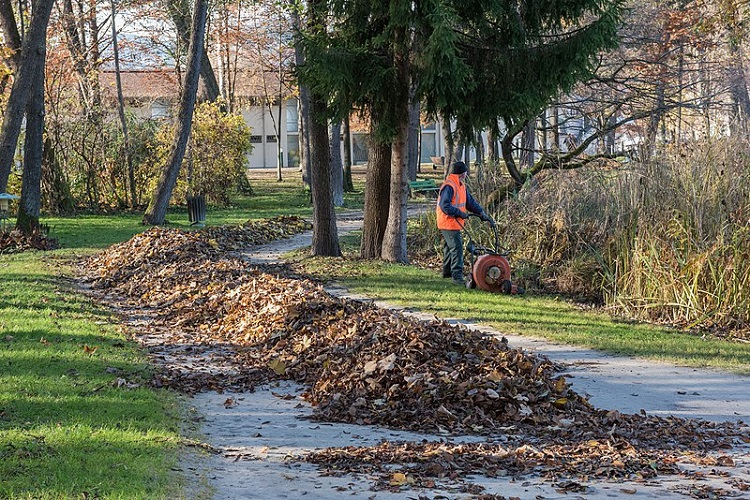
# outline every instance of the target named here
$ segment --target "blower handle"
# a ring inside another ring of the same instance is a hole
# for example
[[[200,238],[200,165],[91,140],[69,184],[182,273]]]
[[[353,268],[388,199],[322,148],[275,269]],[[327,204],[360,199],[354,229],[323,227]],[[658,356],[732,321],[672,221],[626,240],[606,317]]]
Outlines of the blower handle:
[[[494,238],[495,242],[494,247],[494,253],[501,255],[507,255],[507,251],[500,252],[499,241],[499,236],[497,227],[496,223],[493,218],[485,213],[486,217],[489,219],[488,222],[492,228],[494,232]],[[466,211],[470,217],[478,217],[481,221],[482,217],[478,214]],[[464,226],[462,220],[460,225]]]

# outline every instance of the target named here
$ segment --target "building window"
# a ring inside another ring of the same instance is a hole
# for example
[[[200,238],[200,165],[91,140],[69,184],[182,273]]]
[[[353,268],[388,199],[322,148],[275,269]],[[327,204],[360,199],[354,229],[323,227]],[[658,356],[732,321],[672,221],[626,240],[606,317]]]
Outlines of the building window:
[[[251,135],[250,138],[250,142],[255,144],[256,143],[262,143],[262,135]]]
[[[295,101],[288,101],[286,108],[286,119],[287,132],[299,132],[299,119],[297,106]]]
[[[299,139],[298,135],[287,135],[287,163],[289,167],[295,167],[299,166],[300,159],[299,156]]]
[[[267,135],[266,138],[266,143],[275,143],[276,141],[276,136],[274,135]]]
[[[169,107],[168,103],[160,100],[155,100],[151,105],[151,119],[169,118]]]
[[[423,163],[431,162],[431,157],[437,156],[436,139],[436,134],[433,132],[426,132],[421,134],[421,157],[420,161]]]

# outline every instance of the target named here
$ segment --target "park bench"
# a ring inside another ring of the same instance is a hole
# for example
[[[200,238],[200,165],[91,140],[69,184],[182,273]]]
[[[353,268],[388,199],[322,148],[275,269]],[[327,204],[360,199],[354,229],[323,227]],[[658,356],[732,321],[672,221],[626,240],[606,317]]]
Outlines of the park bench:
[[[423,194],[427,197],[437,197],[438,192],[439,188],[434,179],[429,178],[427,179],[417,179],[417,180],[408,182],[409,194],[410,197],[417,193]]]

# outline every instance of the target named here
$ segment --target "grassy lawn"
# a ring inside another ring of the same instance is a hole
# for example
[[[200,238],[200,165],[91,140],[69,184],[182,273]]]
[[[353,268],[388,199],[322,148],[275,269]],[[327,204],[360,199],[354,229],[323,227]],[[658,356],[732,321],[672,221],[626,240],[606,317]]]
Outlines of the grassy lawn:
[[[62,256],[30,252],[0,258],[0,498],[168,498],[175,493],[170,471],[176,461],[179,442],[179,400],[168,393],[146,388],[149,369],[143,355],[118,332],[117,321],[81,295],[70,291],[59,276],[64,264]]]
[[[461,318],[489,325],[501,332],[549,339],[554,341],[593,348],[616,354],[637,356],[691,366],[717,368],[750,375],[750,344],[701,337],[666,328],[614,319],[600,312],[584,311],[567,301],[547,296],[491,294],[477,289],[471,290],[453,284],[441,278],[438,270],[431,271],[414,267],[382,262],[367,262],[356,259],[358,244],[357,236],[342,240],[342,247],[346,257],[344,261],[321,258],[309,258],[305,252],[297,252],[294,257],[312,274],[320,279],[337,281],[354,292],[384,300],[390,303],[432,313],[443,318]]]
[[[294,215],[310,218],[312,213],[309,191],[302,186],[299,173],[294,169],[284,169],[284,179],[280,182],[276,181],[275,171],[251,172],[251,181],[255,194],[250,197],[234,197],[230,207],[207,207],[207,225],[239,224],[251,220],[265,219],[280,215]],[[57,238],[63,248],[74,249],[80,252],[88,252],[104,248],[112,244],[124,241],[149,227],[142,225],[142,213],[132,214],[121,213],[114,215],[78,215],[74,217],[46,217],[41,221],[51,227],[51,237]],[[363,182],[361,178],[355,180],[355,192],[345,194],[344,207],[337,209],[337,213],[363,209]],[[187,210],[184,206],[171,208],[167,213],[166,220],[170,226],[187,230],[191,229]]]
[[[61,250],[0,256],[0,498],[56,499],[61,498],[177,498],[183,496],[182,480],[173,473],[184,439],[180,432],[184,405],[175,394],[147,387],[150,369],[143,353],[122,334],[117,319],[74,290],[69,282],[71,260],[129,238],[149,227],[141,225],[141,213],[41,218],[51,229],[50,236],[59,239]],[[282,181],[263,179],[253,183],[257,196],[234,200],[232,208],[207,207],[207,225],[233,224],[280,215],[310,216],[309,195],[302,187],[297,174]],[[178,206],[166,216],[172,226],[189,229],[187,210]],[[362,192],[346,195],[347,209],[362,209]]]

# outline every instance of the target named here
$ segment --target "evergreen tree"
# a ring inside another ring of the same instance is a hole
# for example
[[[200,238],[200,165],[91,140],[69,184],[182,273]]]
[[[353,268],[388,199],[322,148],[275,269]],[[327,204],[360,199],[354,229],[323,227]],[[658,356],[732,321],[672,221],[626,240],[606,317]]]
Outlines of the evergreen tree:
[[[566,91],[591,73],[593,57],[602,50],[615,46],[621,0],[572,0],[565,2],[538,0],[503,1],[495,0],[426,0],[415,2],[392,0],[328,0],[328,10],[332,15],[328,30],[310,34],[304,39],[307,61],[300,73],[301,79],[321,94],[330,96],[329,115],[341,118],[353,109],[367,109],[379,118],[375,134],[381,140],[392,143],[391,190],[388,229],[383,245],[383,257],[387,260],[405,261],[405,250],[384,247],[403,244],[406,221],[401,217],[406,199],[406,175],[402,175],[404,133],[408,125],[409,85],[416,83],[416,99],[424,103],[425,112],[433,116],[441,116],[446,122],[456,119],[461,137],[473,137],[476,130],[486,128],[501,118],[509,129],[521,129],[527,121],[537,116],[558,93]]]

